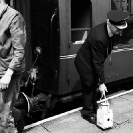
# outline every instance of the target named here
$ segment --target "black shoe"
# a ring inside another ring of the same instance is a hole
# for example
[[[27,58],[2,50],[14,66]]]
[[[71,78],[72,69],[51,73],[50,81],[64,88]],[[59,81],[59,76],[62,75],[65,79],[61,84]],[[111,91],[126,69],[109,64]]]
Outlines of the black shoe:
[[[23,108],[21,111],[21,117],[17,123],[16,122],[16,127],[18,132],[22,132],[24,128],[25,125],[24,118],[26,114],[26,112]]]
[[[91,123],[92,124],[96,124],[96,116],[95,115],[91,116],[88,116],[84,115],[83,118],[84,119]]]

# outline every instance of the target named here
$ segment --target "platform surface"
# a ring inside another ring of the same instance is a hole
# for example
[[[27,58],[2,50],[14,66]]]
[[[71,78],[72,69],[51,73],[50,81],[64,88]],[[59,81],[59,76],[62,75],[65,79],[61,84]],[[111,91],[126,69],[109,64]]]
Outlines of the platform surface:
[[[131,93],[120,96],[110,100],[109,99],[110,107],[113,111],[114,118],[113,121],[113,127],[109,129],[103,130],[98,127],[97,126],[92,124],[85,120],[81,117],[81,110],[79,110],[69,114],[63,116],[37,125],[34,127],[27,129],[24,130],[23,133],[133,133],[133,92],[131,92]]]

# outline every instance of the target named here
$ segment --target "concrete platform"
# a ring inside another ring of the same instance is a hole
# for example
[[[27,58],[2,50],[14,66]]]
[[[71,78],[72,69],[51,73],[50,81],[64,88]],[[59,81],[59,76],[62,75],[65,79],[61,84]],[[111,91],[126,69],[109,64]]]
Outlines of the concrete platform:
[[[81,109],[69,112],[63,115],[57,116],[56,115],[54,119],[50,119],[50,118],[47,120],[41,121],[39,125],[39,122],[30,126],[32,128],[25,127],[25,131],[24,129],[23,133],[133,133],[133,92],[131,92],[131,93],[120,96],[110,100],[109,99],[110,107],[113,111],[114,119],[114,126],[110,129],[103,130],[98,127],[95,125],[91,124],[85,120],[81,117]],[[35,125],[34,126],[34,127],[31,126]]]

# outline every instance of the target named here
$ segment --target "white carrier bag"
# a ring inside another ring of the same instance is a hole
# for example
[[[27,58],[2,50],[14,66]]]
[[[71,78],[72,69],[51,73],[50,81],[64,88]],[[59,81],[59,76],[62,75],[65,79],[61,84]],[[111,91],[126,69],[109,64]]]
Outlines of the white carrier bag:
[[[111,128],[113,125],[113,113],[112,109],[109,108],[109,103],[107,99],[106,100],[106,96],[104,96],[105,100],[105,101],[100,103],[98,108],[97,111],[97,126],[101,127],[103,129]]]

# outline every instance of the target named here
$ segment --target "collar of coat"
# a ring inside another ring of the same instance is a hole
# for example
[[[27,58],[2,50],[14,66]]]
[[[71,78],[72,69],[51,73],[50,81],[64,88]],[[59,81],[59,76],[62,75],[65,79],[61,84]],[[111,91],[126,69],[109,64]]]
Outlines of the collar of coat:
[[[112,37],[113,35],[110,29],[108,23],[107,25],[107,29],[109,37]]]

